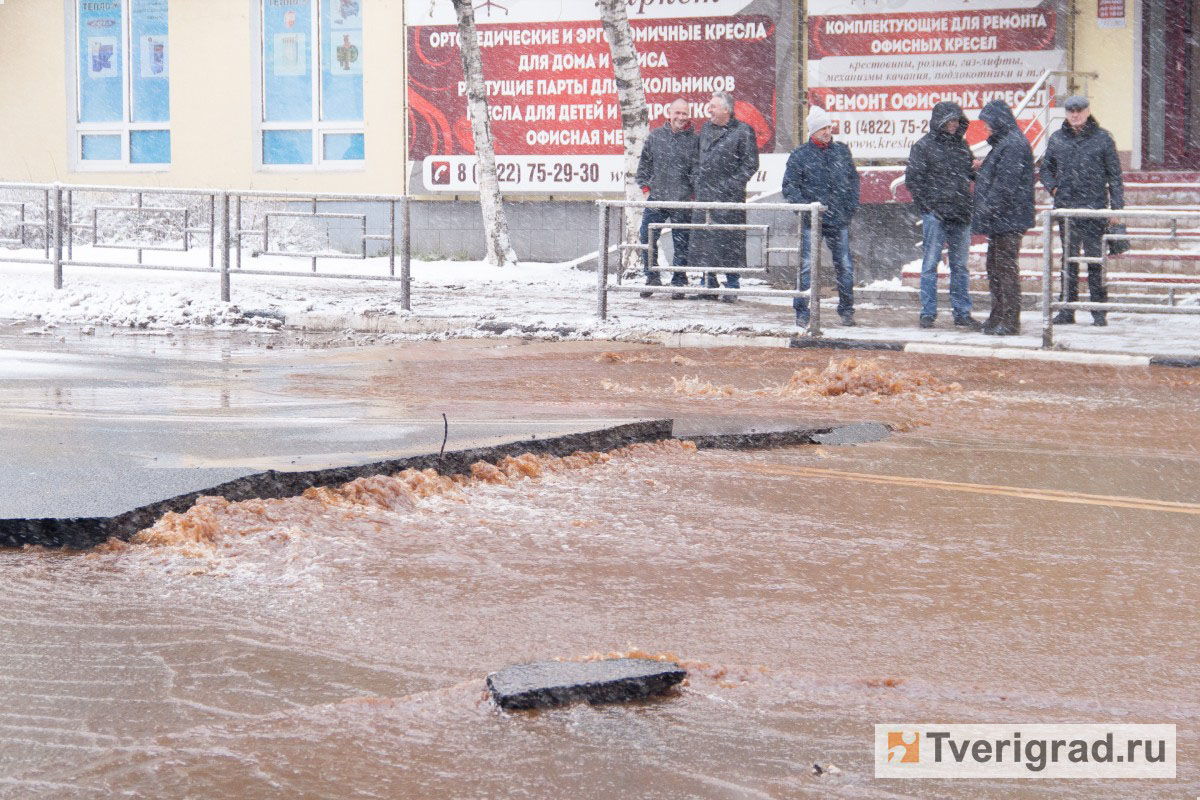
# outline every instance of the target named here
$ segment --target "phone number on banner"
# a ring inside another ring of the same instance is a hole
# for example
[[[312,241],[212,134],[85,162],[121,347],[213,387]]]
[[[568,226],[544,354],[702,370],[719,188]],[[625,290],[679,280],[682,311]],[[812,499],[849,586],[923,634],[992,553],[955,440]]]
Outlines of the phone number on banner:
[[[624,156],[563,157],[541,156],[496,156],[496,178],[503,191],[524,191],[540,193],[598,192],[622,191],[623,183]],[[475,156],[435,156],[427,156],[423,161],[423,180],[427,190],[445,192],[473,192],[479,190],[479,167]]]

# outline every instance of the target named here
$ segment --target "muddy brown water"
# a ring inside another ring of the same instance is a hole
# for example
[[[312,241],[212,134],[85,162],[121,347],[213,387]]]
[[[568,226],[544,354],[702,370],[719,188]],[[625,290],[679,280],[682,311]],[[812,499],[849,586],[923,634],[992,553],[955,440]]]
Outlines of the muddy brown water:
[[[528,461],[454,486],[411,475],[283,501],[207,502],[183,518],[167,520],[135,544],[86,554],[0,551],[0,796],[5,797],[989,797],[1191,797],[1200,793],[1196,764],[1199,694],[1200,379],[1181,371],[882,355],[850,367],[843,354],[735,349],[711,350],[483,342],[289,353],[297,365],[292,389],[298,397],[358,395],[418,413],[525,418],[683,416],[753,424],[875,420],[898,426],[888,441],[848,448],[809,447],[743,452],[652,446],[575,462]],[[880,782],[872,777],[872,725],[891,722],[1168,722],[1179,726],[1179,778],[1175,782]],[[513,662],[609,653],[669,655],[689,667],[689,680],[675,697],[623,706],[502,714],[486,698],[483,675]],[[812,763],[835,764],[842,774],[811,776]],[[337,362],[345,369],[306,370],[312,361]],[[866,396],[821,393],[869,387]]]

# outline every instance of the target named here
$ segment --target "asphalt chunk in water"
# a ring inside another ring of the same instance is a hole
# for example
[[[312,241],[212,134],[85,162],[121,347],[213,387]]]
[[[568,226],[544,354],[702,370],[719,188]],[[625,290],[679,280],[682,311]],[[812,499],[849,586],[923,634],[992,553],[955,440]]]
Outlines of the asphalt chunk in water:
[[[618,702],[658,695],[682,681],[687,672],[676,663],[645,659],[622,658],[587,662],[540,662],[512,666],[488,675],[486,681],[495,703],[507,710],[521,710],[555,706],[581,700],[594,704]]]

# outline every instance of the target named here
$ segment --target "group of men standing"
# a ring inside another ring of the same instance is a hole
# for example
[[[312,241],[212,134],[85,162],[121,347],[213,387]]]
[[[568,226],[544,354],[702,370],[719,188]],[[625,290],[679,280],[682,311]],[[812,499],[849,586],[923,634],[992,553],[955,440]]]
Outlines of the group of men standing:
[[[955,102],[939,102],[932,111],[929,132],[912,146],[904,178],[922,219],[923,243],[919,326],[933,328],[937,314],[937,268],[945,249],[948,254],[953,325],[994,335],[1015,335],[1020,331],[1019,257],[1021,241],[1035,221],[1035,163],[1030,145],[1006,102],[993,99],[979,113],[991,149],[982,161],[975,159],[965,139],[970,120]],[[735,118],[733,96],[718,91],[708,103],[708,120],[697,134],[688,118],[688,104],[680,98],[669,106],[667,123],[649,134],[636,177],[649,200],[745,203],[747,185],[759,167],[754,129]],[[834,122],[822,108],[813,107],[807,117],[809,139],[789,155],[782,183],[783,198],[797,204],[822,203],[821,234],[832,255],[838,292],[838,313],[844,325],[854,326],[853,271],[848,227],[859,205],[860,180],[849,146],[834,140]],[[1058,208],[1124,208],[1121,170],[1113,137],[1094,121],[1086,97],[1072,96],[1065,103],[1066,121],[1049,139],[1038,176]],[[641,231],[648,286],[662,286],[659,273],[649,269],[649,252],[657,249],[658,224],[672,224],[673,266],[714,267],[703,279],[704,288],[717,289],[716,268],[743,269],[746,263],[745,211],[645,208]],[[1090,298],[1097,303],[1107,300],[1099,258],[1106,225],[1116,220],[1076,219],[1063,239],[1065,271],[1062,296],[1069,301],[1077,300],[1078,258],[1087,260]],[[972,234],[988,237],[987,274],[992,303],[990,316],[982,324],[972,317],[966,265]],[[811,228],[802,221],[800,291],[809,289],[812,254]],[[808,297],[794,299],[797,326],[809,325]],[[686,272],[674,271],[671,283],[680,290],[687,286]],[[726,272],[726,289],[738,289],[740,272]],[[1057,314],[1055,324],[1074,323],[1073,311]],[[1092,313],[1095,326],[1107,324],[1103,310]],[[696,299],[717,299],[716,292],[705,292]],[[734,303],[737,296],[723,293],[718,299]],[[675,300],[687,296],[681,291],[672,293]]]

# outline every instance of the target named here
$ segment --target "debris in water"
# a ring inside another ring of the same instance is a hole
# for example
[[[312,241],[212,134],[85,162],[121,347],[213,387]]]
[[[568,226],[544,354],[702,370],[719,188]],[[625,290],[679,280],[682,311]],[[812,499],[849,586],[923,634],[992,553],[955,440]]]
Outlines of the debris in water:
[[[488,675],[486,683],[496,703],[505,710],[519,710],[554,706],[581,700],[594,704],[626,701],[662,694],[683,680],[687,673],[679,664],[648,659],[619,658],[595,661],[543,662],[513,666]]]

